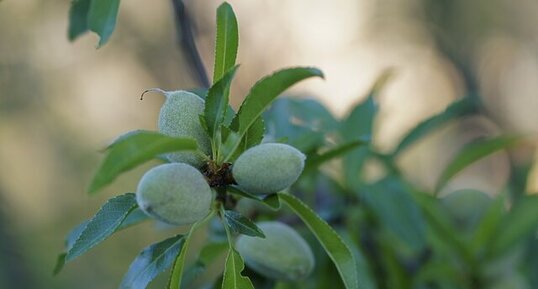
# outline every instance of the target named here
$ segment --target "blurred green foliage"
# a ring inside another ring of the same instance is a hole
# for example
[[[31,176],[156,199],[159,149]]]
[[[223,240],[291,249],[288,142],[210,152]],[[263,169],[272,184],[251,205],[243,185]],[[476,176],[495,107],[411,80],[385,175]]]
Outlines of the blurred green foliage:
[[[465,98],[453,105],[464,103],[470,107],[455,112],[450,109],[422,123],[403,139],[392,154],[378,151],[373,147],[360,147],[344,154],[340,161],[324,163],[320,170],[309,171],[291,191],[304,199],[342,234],[358,256],[362,287],[367,288],[482,288],[538,288],[538,247],[536,239],[536,197],[526,195],[525,189],[530,166],[511,158],[512,176],[500,196],[462,200],[463,204],[448,204],[450,195],[463,192],[450,192],[446,197],[434,198],[431,192],[405,178],[398,165],[397,158],[401,151],[448,123],[472,115],[491,117],[480,100],[480,88],[477,82],[477,72],[472,66],[475,55],[471,52],[486,32],[499,26],[502,7],[487,1],[422,1],[425,12],[423,26],[431,29],[440,52],[446,54],[466,83]],[[155,231],[152,224],[121,233],[113,243],[104,244],[100,254],[91,254],[55,279],[51,279],[53,248],[58,248],[60,238],[81,214],[88,217],[102,199],[95,199],[90,206],[83,201],[73,202],[79,207],[92,207],[84,210],[71,209],[60,199],[55,210],[64,210],[62,220],[23,230],[15,219],[22,218],[4,206],[0,206],[0,288],[40,288],[101,288],[117,282],[134,255],[149,242],[163,239],[171,230]],[[365,101],[357,105],[348,116],[342,119],[336,118],[316,100],[283,98],[275,102],[265,117],[271,139],[292,144],[315,158],[347,142],[370,138],[376,133],[373,127],[377,114],[376,96],[378,87],[374,86]],[[46,89],[43,73],[24,62],[15,64],[1,62],[0,69],[16,76],[24,76],[24,81],[5,77],[0,78],[0,87],[10,89],[0,97],[0,120],[12,120],[41,113],[48,100],[40,97]],[[64,163],[61,170],[75,183],[87,183],[88,172],[94,167],[95,160],[87,151],[93,149],[78,141],[58,119],[51,118],[45,129]],[[336,270],[312,239],[316,253],[316,279],[296,284],[277,284],[248,271],[259,288],[340,288]],[[382,164],[383,176],[373,180],[365,176],[365,168],[373,162]],[[274,214],[258,207],[248,207],[248,215],[254,219],[265,219]],[[295,217],[284,215],[281,219],[298,225]],[[163,288],[165,280],[157,280],[153,288]],[[148,64],[158,74],[163,73],[156,64]],[[508,31],[518,30],[511,22]]]

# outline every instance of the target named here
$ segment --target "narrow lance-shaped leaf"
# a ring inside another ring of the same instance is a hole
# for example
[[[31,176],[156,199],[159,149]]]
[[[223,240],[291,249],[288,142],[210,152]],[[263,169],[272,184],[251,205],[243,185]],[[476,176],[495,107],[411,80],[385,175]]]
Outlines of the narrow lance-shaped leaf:
[[[322,219],[310,208],[294,196],[284,193],[278,193],[279,198],[291,208],[303,221],[319,241],[335,265],[345,286],[346,289],[359,289],[358,274],[358,270],[357,263],[353,254],[338,234]]]
[[[217,82],[209,89],[205,103],[204,115],[209,135],[216,139],[216,132],[223,123],[228,108],[230,84],[238,67],[236,66],[229,71]]]
[[[471,100],[468,97],[455,102],[448,106],[444,111],[425,120],[420,123],[405,135],[402,140],[392,154],[394,157],[398,155],[408,147],[425,136],[429,133],[434,131],[455,118],[470,114],[475,110]]]
[[[362,138],[371,138],[373,129],[374,121],[378,111],[378,106],[375,99],[386,85],[392,74],[390,69],[382,73],[376,80],[369,91],[365,100],[355,105],[345,120],[341,123],[340,132],[342,139],[347,142],[359,140]],[[370,151],[367,146],[364,146],[352,151],[343,158],[343,169],[344,179],[349,187],[355,188],[361,184],[360,173],[365,162],[370,153]]]
[[[88,25],[88,15],[90,7],[91,0],[75,0],[71,2],[71,6],[69,12],[69,16],[68,39],[73,42],[76,38],[85,33],[89,30]]]
[[[236,17],[230,4],[225,2],[219,6],[217,10],[217,29],[216,33],[215,56],[213,83],[215,83],[221,79],[225,73],[235,65],[236,58],[238,47],[238,27]]]
[[[115,232],[130,212],[137,207],[135,194],[129,193],[110,199],[86,225],[74,243],[68,251],[66,257],[66,261],[70,261],[86,252],[107,238]]]
[[[244,269],[244,262],[242,258],[238,252],[231,246],[228,253],[225,264],[225,268],[223,276],[222,289],[254,289],[253,285],[249,278],[242,275],[241,273]]]
[[[230,210],[226,210],[224,214],[226,224],[233,232],[250,236],[256,237],[265,238],[263,231],[254,223],[249,219],[239,213],[235,211]]]
[[[66,262],[65,257],[67,256],[67,252],[71,249],[83,231],[86,227],[90,220],[86,220],[80,224],[71,231],[66,238],[65,243],[65,251],[58,256],[57,261],[52,275],[57,275],[63,268]],[[149,219],[149,218],[143,211],[138,208],[131,210],[130,212],[116,229],[114,233],[127,228],[133,226],[142,222]]]
[[[122,230],[147,220],[151,218],[143,212],[140,208],[135,208],[130,212],[117,229],[116,231]]]
[[[499,227],[495,238],[493,238],[493,253],[500,255],[518,243],[523,241],[527,237],[538,231],[538,196],[534,195],[521,197],[512,208],[509,214],[504,219]]]
[[[403,183],[396,179],[387,178],[360,191],[360,196],[362,200],[372,211],[379,219],[384,226],[396,235],[411,248],[418,252],[424,248],[426,244],[426,227],[422,213],[419,207],[413,199]]]
[[[194,232],[198,229],[197,228],[209,220],[214,216],[214,212],[212,211],[203,219],[193,224],[190,229],[187,236],[183,238],[185,240],[181,250],[175,260],[169,280],[168,287],[170,289],[180,289],[180,285],[182,284],[183,270],[184,270],[187,251],[189,247],[190,241]]]
[[[323,153],[319,155],[308,158],[305,165],[304,173],[307,173],[311,171],[316,169],[325,162],[343,155],[362,145],[367,144],[366,140],[362,141],[360,140],[358,141],[354,141],[342,144]]]
[[[209,243],[204,246],[200,251],[199,255],[195,263],[185,272],[181,282],[181,288],[188,288],[194,279],[204,272],[209,265],[218,257],[228,249],[228,242],[221,242],[219,243]]]
[[[250,148],[259,144],[260,144],[263,139],[265,131],[265,124],[262,117],[259,117],[259,118],[255,120],[251,127],[249,128],[244,136],[241,144],[242,148],[242,152]]]
[[[262,118],[260,116],[247,131],[243,137],[239,145],[232,156],[228,158],[228,161],[231,162],[235,161],[242,153],[248,149],[261,143],[263,139],[265,132],[265,124]]]
[[[54,268],[53,273],[54,276],[60,273],[64,266],[66,262],[66,260],[67,252],[71,249],[82,232],[86,227],[89,221],[90,220],[87,220],[80,224],[70,231],[66,238],[65,243],[65,251],[61,253],[58,255],[56,264]]]
[[[188,234],[184,239],[185,240],[181,250],[176,258],[172,267],[172,273],[171,273],[167,288],[170,289],[180,289],[180,287],[182,280],[183,271],[185,263],[186,255],[192,235],[194,226],[192,227]]]
[[[475,162],[487,156],[499,151],[512,147],[520,142],[523,138],[515,136],[502,136],[486,139],[474,142],[467,145],[461,150],[458,153],[447,166],[442,173],[437,183],[436,188],[437,192],[453,177],[465,168]]]
[[[118,12],[120,0],[92,0],[91,3],[88,16],[88,25],[91,31],[95,32],[100,36],[100,40],[98,46],[99,47],[103,46],[109,39],[113,32],[115,28]]]
[[[196,141],[189,138],[180,138],[170,137],[156,132],[144,131],[138,131],[128,135],[114,143],[109,149],[106,157],[93,179],[87,192],[91,193],[97,191],[113,181],[116,177],[122,173],[156,157],[161,154],[171,152],[182,150],[195,150],[197,147]]]
[[[147,247],[137,256],[131,265],[120,286],[120,289],[145,289],[152,280],[171,266],[179,252],[182,248],[185,240],[183,236],[178,235]]]
[[[298,67],[280,70],[271,75],[259,80],[252,88],[243,102],[235,118],[232,122],[232,129],[236,130],[242,137],[252,125],[256,121],[271,102],[279,95],[291,86],[300,81],[312,77],[324,77],[321,71],[315,68]]]

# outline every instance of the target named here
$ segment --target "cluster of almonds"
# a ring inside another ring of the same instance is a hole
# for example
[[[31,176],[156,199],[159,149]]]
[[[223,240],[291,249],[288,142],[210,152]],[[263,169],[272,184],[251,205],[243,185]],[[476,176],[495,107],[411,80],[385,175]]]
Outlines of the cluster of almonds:
[[[195,94],[185,91],[165,92],[166,100],[160,111],[158,126],[160,133],[175,137],[187,137],[196,139],[200,151],[184,151],[169,153],[163,156],[169,163],[157,166],[147,171],[138,184],[136,195],[139,206],[146,214],[163,222],[174,225],[185,225],[192,224],[208,215],[215,197],[211,187],[233,184],[246,192],[257,195],[276,193],[291,186],[299,177],[304,167],[305,155],[293,147],[285,144],[275,143],[262,143],[243,152],[233,164],[225,164],[215,170],[210,168],[211,143],[208,135],[201,125],[199,116],[204,113],[204,100]],[[285,280],[296,280],[308,276],[314,268],[314,259],[311,249],[302,237],[290,227],[280,222],[263,222],[257,224],[266,234],[266,239],[243,236],[237,239],[236,247],[249,267],[270,278]],[[227,176],[223,181],[228,183],[213,182],[215,172]]]

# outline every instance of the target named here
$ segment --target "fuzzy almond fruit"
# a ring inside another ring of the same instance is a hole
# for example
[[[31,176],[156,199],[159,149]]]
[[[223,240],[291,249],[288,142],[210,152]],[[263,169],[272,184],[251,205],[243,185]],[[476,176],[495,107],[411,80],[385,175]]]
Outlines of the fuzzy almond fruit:
[[[212,200],[212,193],[210,188],[203,175],[195,168],[187,164],[181,163],[171,163],[160,165],[151,169],[144,174],[137,187],[136,196],[137,202],[140,208],[147,214],[152,217],[169,224],[176,225],[184,225],[191,224],[203,218],[209,213]]]
[[[158,126],[159,131],[166,135],[174,137],[187,137],[192,138],[197,141],[199,150],[203,152],[207,155],[211,153],[211,147],[210,140],[206,132],[200,122],[200,117],[203,113],[205,104],[204,100],[195,94],[187,91],[173,91],[171,92],[164,92],[166,99],[160,111]],[[165,154],[165,158],[172,162],[182,162],[187,163],[196,167],[201,167],[204,161],[202,156],[194,151],[183,151]]]
[[[236,242],[236,247],[248,266],[260,274],[269,278],[278,280],[293,281],[303,279],[310,275],[315,265],[314,256],[311,249],[306,241],[291,227],[282,222],[261,222],[256,225],[264,232],[266,239],[241,235]]]
[[[263,143],[247,150],[240,155],[234,164],[232,170],[233,177],[241,189],[254,194],[265,194],[276,193],[289,187],[297,181],[304,168],[304,163],[306,158],[304,154],[290,145],[277,143]]]

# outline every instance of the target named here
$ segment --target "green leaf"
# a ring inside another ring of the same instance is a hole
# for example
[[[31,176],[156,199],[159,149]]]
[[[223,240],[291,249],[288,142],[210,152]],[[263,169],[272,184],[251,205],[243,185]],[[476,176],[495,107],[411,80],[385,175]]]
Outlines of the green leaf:
[[[316,237],[335,265],[345,286],[346,289],[358,289],[359,287],[357,263],[352,252],[334,230],[310,208],[297,198],[292,195],[284,193],[278,193],[279,198],[287,204],[303,221]]]
[[[144,131],[138,131],[122,138],[109,149],[106,157],[93,179],[89,187],[88,192],[93,193],[110,183],[120,174],[158,156],[160,154],[182,150],[195,150],[197,147],[196,141],[188,138],[176,138],[167,136],[156,132]]]
[[[254,223],[246,217],[235,211],[230,210],[226,210],[224,213],[225,221],[226,225],[234,232],[239,234],[243,234],[249,236],[265,238],[263,231]]]
[[[65,251],[57,256],[57,261],[55,267],[53,271],[53,275],[56,275],[60,273],[64,266],[66,261],[65,258],[68,252],[73,246],[81,234],[85,229],[90,220],[86,220],[70,231],[65,241]],[[142,222],[149,219],[149,218],[143,211],[138,208],[133,209],[121,223],[119,227],[114,231],[117,232]]]
[[[216,35],[215,58],[213,82],[215,83],[220,80],[223,75],[235,65],[236,58],[238,47],[238,39],[239,37],[237,20],[233,10],[230,4],[225,2],[219,6],[217,10],[217,28]]]
[[[124,195],[118,196],[109,200],[86,225],[72,246],[68,251],[66,257],[66,261],[68,262],[81,255],[89,250],[107,238],[115,232],[130,212],[137,207],[135,194],[129,193]]]
[[[392,154],[394,158],[414,143],[424,137],[429,133],[439,129],[443,125],[456,118],[470,114],[475,111],[473,103],[469,98],[463,98],[463,99],[455,102],[448,106],[444,111],[425,120],[420,123],[406,134]]]
[[[172,271],[170,277],[167,288],[170,289],[181,289],[180,285],[182,284],[183,271],[185,264],[186,255],[192,235],[193,229],[192,231],[192,227],[188,235],[184,239],[184,243],[181,250],[177,256],[172,267]]]
[[[253,285],[249,278],[242,275],[241,273],[245,268],[243,259],[240,255],[234,248],[230,246],[228,254],[226,259],[224,272],[223,276],[222,289],[254,289]]]
[[[204,115],[206,124],[208,129],[208,134],[214,139],[216,139],[216,134],[218,130],[223,123],[228,107],[229,97],[229,93],[231,82],[237,70],[238,66],[236,66],[229,71],[209,89],[205,103]]]
[[[248,149],[261,143],[263,139],[265,131],[265,125],[263,120],[260,116],[248,130],[241,141],[239,148],[235,152],[235,153],[232,157],[227,160],[231,162],[236,160],[242,153]]]
[[[493,239],[493,243],[492,247],[495,254],[500,254],[511,248],[515,245],[523,241],[527,237],[538,231],[538,195],[526,195],[528,196],[521,197],[515,205],[512,208],[509,214],[502,220],[501,224],[498,228],[497,233]]]
[[[95,32],[100,36],[100,40],[98,46],[99,47],[103,46],[109,39],[115,28],[116,22],[119,6],[120,0],[92,0],[91,3],[88,16],[88,25],[91,31]]]
[[[53,276],[55,276],[59,274],[62,270],[65,265],[65,258],[67,254],[64,252],[65,253],[60,253],[57,257],[56,264],[53,270]]]
[[[181,283],[182,288],[187,288],[191,284],[193,280],[206,270],[207,267],[229,247],[227,242],[219,242],[217,243],[209,243],[204,245],[200,252],[196,261],[185,273]]]
[[[185,241],[184,236],[178,235],[147,247],[137,256],[131,265],[120,286],[120,289],[145,289],[150,282],[158,275],[170,267],[174,261],[174,260],[182,248]]]
[[[262,117],[257,118],[252,125],[247,131],[243,138],[241,145],[243,151],[244,151],[250,148],[259,144],[260,144],[263,139],[265,131],[265,125]]]
[[[316,169],[324,163],[332,159],[336,158],[345,154],[353,150],[362,145],[367,144],[367,141],[362,141],[354,141],[336,146],[335,148],[332,148],[325,152],[319,155],[309,157],[306,161],[304,172],[305,174],[311,171]]]
[[[457,154],[447,166],[442,173],[437,183],[436,188],[437,192],[454,176],[471,164],[487,156],[499,151],[512,147],[517,144],[522,140],[521,137],[513,136],[500,136],[474,142],[467,145],[457,153]]]
[[[103,151],[105,151],[109,150],[115,146],[116,144],[121,143],[127,139],[135,135],[143,133],[148,131],[137,129],[136,130],[132,130],[124,133],[120,135],[116,138],[108,145],[106,147]]]
[[[495,235],[505,213],[505,209],[504,209],[506,201],[504,194],[500,194],[502,195],[497,196],[493,203],[489,207],[484,214],[473,235],[473,238],[471,243],[471,247],[474,252],[479,252],[491,244],[491,240],[496,239]]]
[[[85,33],[89,30],[88,25],[88,15],[90,7],[91,0],[72,0],[69,12],[69,16],[68,39],[73,42],[76,38]]]
[[[193,234],[197,229],[200,226],[211,219],[214,215],[213,210],[203,219],[198,221],[192,225],[187,236],[183,238],[185,240],[181,250],[175,259],[174,263],[167,288],[172,289],[179,289],[182,282],[183,273],[187,251]]]
[[[424,218],[427,222],[428,226],[441,241],[450,247],[456,256],[456,254],[462,259],[471,264],[473,256],[466,245],[462,235],[458,233],[449,217],[441,206],[437,198],[429,194],[422,192],[418,192],[412,195],[422,210]]]
[[[297,67],[299,68],[291,68],[278,71],[271,75],[260,80],[253,86],[243,102],[236,116],[232,122],[232,129],[238,132],[241,139],[243,138],[249,129],[258,119],[266,108],[275,98],[292,85],[304,79],[316,76],[319,77],[324,77],[321,71],[315,68]]]
[[[267,134],[275,139],[286,139],[285,143],[297,148],[306,154],[316,151],[325,144],[326,133],[333,133],[334,129],[338,127],[339,123],[323,105],[314,99],[300,99],[283,97],[275,100],[267,111],[263,115],[266,124]]]
[[[122,230],[147,220],[151,218],[143,212],[140,208],[136,208],[130,212],[118,228],[117,231]]]
[[[283,97],[275,100],[269,109],[264,113],[264,117],[267,123],[272,125],[274,128],[275,137],[279,138],[284,137],[293,138],[295,133],[293,127],[298,125],[292,124],[292,121],[298,124],[299,126],[307,128],[311,131],[326,132],[330,132],[338,126],[338,122],[328,110],[321,103],[314,99],[301,99],[295,98]]]
[[[340,129],[340,134],[343,140],[347,142],[358,140],[362,138],[370,139],[372,135],[374,121],[378,111],[378,106],[374,99],[381,90],[388,77],[387,74],[382,74],[375,83],[368,94],[367,98],[364,101],[357,104],[342,123]],[[364,146],[350,152],[343,160],[344,178],[346,182],[350,187],[355,188],[360,184],[361,180],[359,175],[366,160],[369,154],[369,150],[367,146]]]
[[[368,187],[360,192],[360,197],[379,219],[383,225],[395,234],[411,248],[417,251],[423,249],[426,244],[426,229],[423,216],[420,209],[402,183],[398,181],[390,179],[386,179]]]

